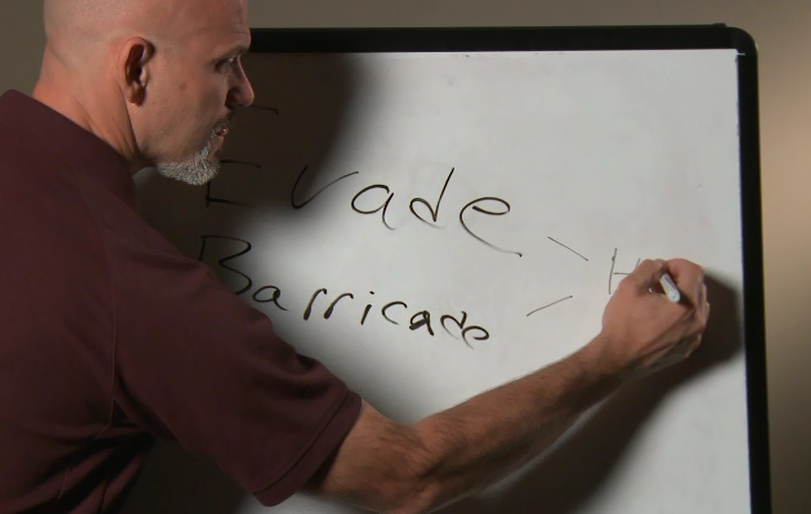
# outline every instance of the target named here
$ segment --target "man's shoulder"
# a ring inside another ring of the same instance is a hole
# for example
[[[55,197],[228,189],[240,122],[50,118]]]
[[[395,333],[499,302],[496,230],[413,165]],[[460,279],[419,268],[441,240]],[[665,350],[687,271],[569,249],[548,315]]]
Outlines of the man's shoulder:
[[[57,154],[46,143],[27,136],[25,132],[17,131],[0,121],[0,177],[6,189],[16,187],[37,187],[37,185],[51,184],[55,187],[59,187],[63,193],[67,193],[72,181],[69,173],[70,165],[58,158]],[[52,189],[44,188],[41,193],[57,192]]]

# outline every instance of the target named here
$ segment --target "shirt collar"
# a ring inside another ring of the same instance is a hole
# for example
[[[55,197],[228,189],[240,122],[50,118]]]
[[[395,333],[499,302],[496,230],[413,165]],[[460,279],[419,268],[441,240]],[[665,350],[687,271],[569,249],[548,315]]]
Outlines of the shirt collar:
[[[49,152],[57,154],[67,165],[96,182],[135,209],[135,185],[122,157],[107,143],[56,111],[19,91],[9,90],[0,97],[0,124]]]

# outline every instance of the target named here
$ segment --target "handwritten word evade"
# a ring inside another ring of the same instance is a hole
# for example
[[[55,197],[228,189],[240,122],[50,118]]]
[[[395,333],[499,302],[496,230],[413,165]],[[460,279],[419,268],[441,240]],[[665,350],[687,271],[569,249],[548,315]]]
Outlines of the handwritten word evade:
[[[470,200],[457,212],[455,222],[470,236],[492,250],[523,257],[523,252],[502,248],[473,230],[470,225],[471,218],[478,216],[504,216],[512,210],[509,202],[501,198],[493,196],[482,196]],[[349,204],[352,211],[360,215],[371,216],[379,216],[382,225],[392,232],[398,229],[389,220],[389,210],[395,198],[395,193],[389,185],[380,183],[373,183],[364,186],[350,199]],[[440,221],[443,200],[456,170],[451,168],[437,197],[433,203],[425,198],[415,197],[408,202],[409,211],[418,220],[432,229],[441,229],[446,227]],[[359,170],[347,173],[335,179],[307,198],[302,198],[299,189],[302,181],[310,168],[306,165],[298,175],[290,193],[290,204],[293,209],[300,210],[305,208],[318,197],[340,182],[359,175]],[[224,204],[250,208],[248,204],[212,194],[212,184],[208,183],[206,204],[209,208],[213,204]],[[254,168],[262,168],[259,164],[233,160],[223,161],[228,164],[237,164]]]
[[[364,326],[370,317],[377,316],[391,324],[405,327],[411,331],[423,331],[433,338],[440,328],[448,335],[463,342],[473,350],[473,342],[481,342],[490,339],[490,332],[482,326],[469,324],[469,314],[463,310],[458,313],[433,313],[426,309],[410,307],[405,301],[395,300],[384,303],[375,301],[376,291],[368,291],[368,294],[358,295],[353,291],[331,292],[326,288],[318,288],[313,293],[301,312],[302,320],[308,321],[315,316],[320,316],[327,321],[333,317],[356,317],[359,325]],[[243,285],[234,291],[237,295],[250,294],[253,302],[270,305],[284,312],[291,312],[291,307],[287,302],[280,287],[273,285],[255,287],[254,280],[233,262],[250,253],[253,247],[250,242],[229,236],[203,235],[199,260],[205,263],[210,243],[217,241],[236,242],[242,248],[214,261],[218,267],[238,276],[243,281]]]

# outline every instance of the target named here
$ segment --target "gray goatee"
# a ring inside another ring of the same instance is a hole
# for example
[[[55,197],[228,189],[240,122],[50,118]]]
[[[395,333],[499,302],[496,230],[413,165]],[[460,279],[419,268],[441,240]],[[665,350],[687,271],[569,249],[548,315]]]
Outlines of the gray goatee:
[[[210,138],[202,149],[185,161],[170,163],[160,163],[156,166],[157,172],[163,176],[193,185],[201,185],[205,184],[214,178],[220,170],[220,162],[216,159],[212,158],[212,146],[213,140],[217,135],[228,131],[230,126],[230,121],[226,120],[217,124],[212,130]]]

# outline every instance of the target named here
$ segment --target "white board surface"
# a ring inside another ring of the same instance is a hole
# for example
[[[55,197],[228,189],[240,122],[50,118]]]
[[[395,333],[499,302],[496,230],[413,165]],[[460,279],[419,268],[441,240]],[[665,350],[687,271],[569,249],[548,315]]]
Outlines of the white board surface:
[[[201,257],[249,303],[270,315],[280,335],[306,354],[317,357],[382,412],[401,421],[415,421],[490,388],[544,366],[576,350],[596,335],[609,293],[640,258],[681,256],[703,264],[712,282],[713,320],[704,346],[695,361],[622,390],[548,455],[491,489],[446,510],[455,513],[525,512],[653,514],[749,512],[746,382],[741,330],[742,267],[737,56],[736,50],[654,50],[648,51],[310,54],[250,54],[244,63],[257,92],[256,107],[240,114],[223,156],[230,161],[208,189],[178,185],[145,172],[139,177],[142,214],[187,254]],[[357,510],[299,494],[272,511],[284,514],[351,513]],[[139,485],[131,505],[176,505],[178,490]],[[258,514],[266,510],[249,498],[233,500],[217,513]],[[160,471],[148,466],[144,482]]]

